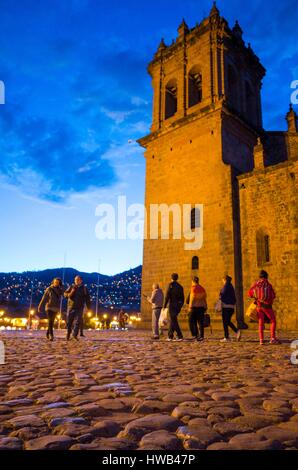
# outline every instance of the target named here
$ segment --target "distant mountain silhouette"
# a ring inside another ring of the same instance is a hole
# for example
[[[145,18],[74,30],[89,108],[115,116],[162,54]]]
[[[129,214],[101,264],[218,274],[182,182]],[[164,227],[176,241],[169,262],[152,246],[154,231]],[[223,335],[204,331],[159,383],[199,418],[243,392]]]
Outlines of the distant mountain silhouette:
[[[109,276],[101,274],[93,273],[88,273],[79,271],[73,268],[68,268],[62,269],[64,268],[58,268],[48,269],[40,271],[28,271],[21,273],[9,273],[12,274],[21,274],[30,278],[34,278],[46,283],[50,283],[54,277],[60,277],[62,280],[64,270],[64,278],[66,283],[72,283],[76,275],[80,275],[84,280],[86,284],[92,283],[96,283],[99,275],[100,282],[105,281],[109,279],[114,276]],[[0,272],[0,277],[2,274]]]
[[[105,306],[125,307],[132,310],[139,309],[140,305],[141,277],[142,265],[137,267],[112,276],[95,273],[90,273],[82,272],[72,268],[56,268],[39,271],[28,271],[20,273],[15,272],[7,273],[0,273],[0,303],[3,305],[8,304],[16,308],[22,306],[27,306],[30,301],[32,294],[32,304],[37,305],[45,289],[51,282],[53,278],[58,277],[62,278],[64,273],[64,285],[72,284],[76,275],[81,275],[90,292],[94,303],[96,298],[97,284],[99,278],[99,301],[100,305]]]

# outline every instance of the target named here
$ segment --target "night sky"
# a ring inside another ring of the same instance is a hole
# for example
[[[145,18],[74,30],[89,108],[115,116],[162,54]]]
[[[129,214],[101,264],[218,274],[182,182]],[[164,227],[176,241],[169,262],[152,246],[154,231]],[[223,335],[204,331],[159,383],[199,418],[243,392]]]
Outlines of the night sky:
[[[0,271],[19,271],[61,266],[66,252],[66,264],[84,271],[96,271],[100,260],[100,271],[106,274],[116,273],[142,263],[142,241],[101,241],[95,238],[96,206],[101,203],[114,203],[118,195],[126,195],[128,203],[143,203],[145,162],[136,139],[148,133],[151,119],[152,91],[146,68],[163,36],[167,44],[177,35],[176,31],[183,17],[191,28],[210,12],[212,1],[126,0],[0,0],[1,13],[0,44],[0,80],[4,81],[6,89],[6,104],[0,106],[0,156],[1,238]],[[285,117],[290,101],[290,83],[298,77],[298,51],[297,42],[298,0],[252,0],[249,4],[239,0],[222,0],[217,2],[221,15],[226,18],[231,26],[238,20],[244,32],[243,39],[249,42],[267,70],[262,89],[264,128],[274,130],[285,130]]]

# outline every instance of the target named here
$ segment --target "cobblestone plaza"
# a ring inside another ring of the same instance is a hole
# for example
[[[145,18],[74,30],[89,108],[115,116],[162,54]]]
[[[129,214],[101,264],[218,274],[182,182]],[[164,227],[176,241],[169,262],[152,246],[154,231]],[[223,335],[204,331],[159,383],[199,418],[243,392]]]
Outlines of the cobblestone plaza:
[[[256,332],[245,332],[242,342],[219,343],[219,333],[208,334],[206,342],[200,344],[186,339],[182,342],[151,341],[149,332],[87,332],[84,340],[65,342],[64,331],[59,331],[54,342],[46,342],[43,332],[7,332],[0,334],[6,350],[6,363],[0,368],[0,449],[45,449],[148,450],[255,449],[298,449],[298,399],[297,394],[298,366],[291,362],[291,343],[298,335],[288,333],[279,335],[283,344],[259,346]]]

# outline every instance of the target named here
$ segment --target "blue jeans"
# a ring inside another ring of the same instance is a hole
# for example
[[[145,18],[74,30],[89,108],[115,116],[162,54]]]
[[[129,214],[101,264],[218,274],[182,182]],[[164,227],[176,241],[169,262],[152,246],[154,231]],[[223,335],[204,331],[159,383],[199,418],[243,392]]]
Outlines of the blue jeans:
[[[68,312],[67,325],[67,329],[68,335],[70,335],[73,329],[73,336],[78,336],[83,317],[83,309],[73,309]]]
[[[161,307],[159,308],[153,308],[152,311],[152,330],[153,336],[159,337],[159,320],[161,312]]]

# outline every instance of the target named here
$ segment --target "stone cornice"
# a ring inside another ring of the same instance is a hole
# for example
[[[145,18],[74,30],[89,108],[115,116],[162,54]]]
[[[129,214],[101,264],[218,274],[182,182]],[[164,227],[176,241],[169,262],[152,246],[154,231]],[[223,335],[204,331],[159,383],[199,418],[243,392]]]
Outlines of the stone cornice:
[[[146,148],[148,144],[161,136],[165,135],[173,131],[178,127],[182,127],[190,122],[195,120],[200,119],[213,112],[221,111],[221,102],[216,102],[218,103],[213,103],[202,108],[196,111],[181,118],[177,118],[169,127],[157,130],[137,140],[137,141],[142,147]]]
[[[217,22],[213,24],[208,17],[204,19],[198,24],[195,27],[188,30],[183,37],[179,37],[174,40],[171,45],[159,48],[151,62],[149,64],[147,69],[149,74],[152,76],[153,68],[162,61],[164,62],[170,59],[186,46],[189,46],[193,44],[201,37],[205,34],[209,33],[211,43],[219,44],[217,46],[225,45],[225,43],[231,42],[234,48],[238,48],[240,52],[245,52],[246,60],[250,62],[262,77],[264,76],[266,71],[253,51],[250,45],[246,46],[243,40],[238,38],[231,28],[229,26],[227,21],[222,17],[220,17]]]
[[[285,161],[274,164],[268,165],[261,169],[255,169],[250,172],[244,173],[241,174],[236,177],[239,181],[259,175],[273,172],[278,170],[281,169],[292,166],[296,163],[298,162],[298,157],[295,157]]]

